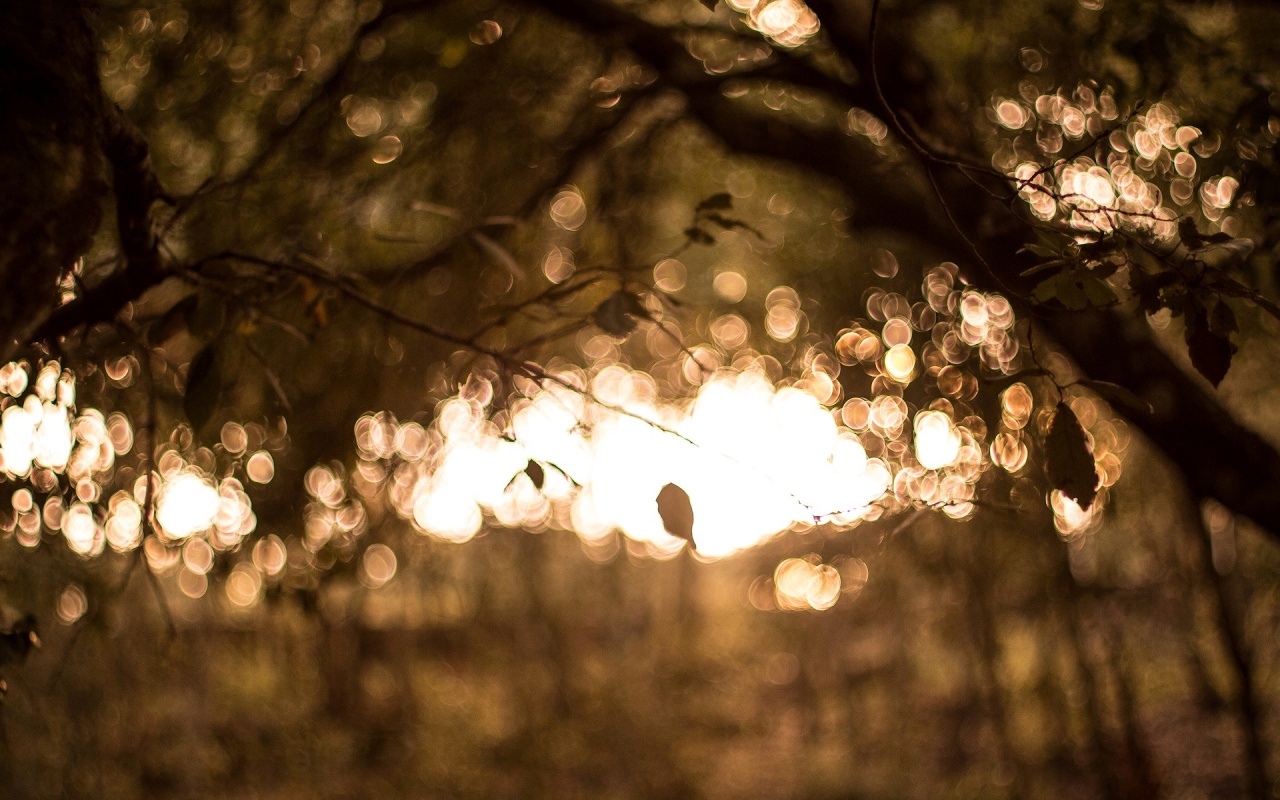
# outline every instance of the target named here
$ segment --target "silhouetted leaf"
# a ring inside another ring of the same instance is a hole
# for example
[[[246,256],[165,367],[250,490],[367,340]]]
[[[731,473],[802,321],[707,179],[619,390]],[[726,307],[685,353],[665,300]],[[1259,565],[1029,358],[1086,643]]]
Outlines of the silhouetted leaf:
[[[1181,240],[1187,247],[1193,250],[1197,249],[1203,246],[1205,242],[1205,238],[1199,233],[1195,221],[1190,217],[1186,217],[1181,220],[1178,225],[1178,233]]]
[[[1067,309],[1075,311],[1083,310],[1089,306],[1089,297],[1082,285],[1064,273],[1054,278],[1054,290],[1053,297]]]
[[[724,210],[728,210],[732,209],[732,196],[726,192],[722,192],[710,196],[699,203],[695,209],[695,213],[702,213],[707,211]],[[713,9],[716,3],[711,0],[703,0],[704,4]]]
[[[221,333],[226,323],[226,310],[224,301],[221,297],[208,293],[199,293],[194,311],[190,317],[188,326],[192,335],[199,339],[210,339]]]
[[[1081,284],[1090,305],[1097,307],[1107,306],[1117,302],[1117,297],[1114,291],[1106,282],[1096,275],[1089,274],[1081,277]]]
[[[1025,245],[1018,251],[1019,253],[1026,252],[1045,258],[1056,258],[1058,255],[1057,251],[1043,245],[1031,243]]]
[[[1038,283],[1032,292],[1032,298],[1039,303],[1047,303],[1057,297],[1060,275],[1056,275],[1045,279]]]
[[[1160,308],[1169,307],[1173,310],[1167,296],[1161,294],[1163,290],[1173,286],[1183,279],[1181,274],[1173,270],[1167,270],[1151,274],[1145,272],[1141,269],[1131,269],[1129,275],[1129,284],[1131,291],[1138,297],[1140,309],[1149,314],[1156,313]]]
[[[1229,369],[1235,349],[1229,339],[1213,332],[1208,324],[1198,324],[1191,329],[1187,340],[1188,350],[1192,364],[1216,389],[1219,385]]]
[[[1093,457],[1089,448],[1084,430],[1075,414],[1065,402],[1059,402],[1051,421],[1045,443],[1047,475],[1051,485],[1078,503],[1081,508],[1087,510],[1095,499],[1099,481]]]
[[[644,307],[637,296],[625,290],[619,290],[607,298],[598,306],[593,315],[593,319],[598,326],[612,335],[625,338],[633,332],[637,325],[637,317],[645,315]]]
[[[199,431],[205,426],[216,410],[221,392],[221,377],[216,367],[216,354],[214,346],[210,345],[201,350],[193,359],[188,370],[183,408],[194,431]]]
[[[681,487],[673,483],[668,483],[662,487],[656,498],[657,508],[665,529],[670,534],[688,542],[691,548],[697,550],[693,537],[694,513],[689,496]]]
[[[523,473],[528,476],[530,480],[536,489],[541,490],[543,487],[545,479],[545,472],[542,466],[537,462],[529,459]]]
[[[715,10],[718,0],[699,0],[704,7],[711,11]]]
[[[1208,239],[1208,243],[1192,252],[1195,258],[1204,264],[1215,269],[1225,270],[1229,268],[1243,264],[1252,253],[1255,247],[1254,243],[1248,239],[1234,239],[1224,234],[1216,234]]]
[[[1117,298],[1110,286],[1099,277],[1085,270],[1068,270],[1041,281],[1033,291],[1033,299],[1041,303],[1057,300],[1061,305],[1069,310],[1080,311],[1092,306],[1107,306],[1116,302]]]
[[[1154,413],[1154,408],[1149,403],[1127,388],[1118,384],[1106,381],[1087,379],[1081,379],[1079,384],[1089,389],[1098,395],[1116,410],[1129,417]]]
[[[1220,298],[1209,316],[1209,330],[1220,337],[1226,337],[1238,331],[1238,325],[1235,313],[1225,301]]]

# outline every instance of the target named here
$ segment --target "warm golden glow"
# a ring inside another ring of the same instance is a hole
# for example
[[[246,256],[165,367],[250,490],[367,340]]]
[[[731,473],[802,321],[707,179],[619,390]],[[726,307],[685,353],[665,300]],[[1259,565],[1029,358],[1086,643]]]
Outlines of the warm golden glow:
[[[178,474],[167,480],[158,495],[156,505],[156,521],[165,534],[174,539],[183,539],[212,527],[218,511],[219,499],[216,488],[201,476],[188,472]]]
[[[959,456],[962,440],[955,429],[950,418],[944,413],[936,411],[922,411],[915,417],[915,440],[917,461],[927,469],[940,469],[953,465]]]
[[[746,20],[751,27],[780,45],[787,47],[799,46],[817,33],[819,26],[818,18],[811,9],[800,0],[726,0],[729,6],[746,15]]]

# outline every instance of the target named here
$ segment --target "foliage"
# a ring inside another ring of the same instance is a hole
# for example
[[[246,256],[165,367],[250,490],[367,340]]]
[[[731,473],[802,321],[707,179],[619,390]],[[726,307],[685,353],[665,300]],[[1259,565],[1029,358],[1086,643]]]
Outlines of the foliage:
[[[289,3],[103,0],[68,14],[9,8],[1,41],[5,226],[0,511],[0,660],[10,683],[6,782],[18,796],[309,793],[339,778],[320,793],[560,796],[1143,796],[1270,791],[1271,613],[1280,505],[1274,370],[1277,141],[1275,10],[1258,3],[951,2],[474,0],[293,0]],[[1222,737],[1214,770],[1184,764],[1205,730]],[[190,672],[208,702],[177,688]]]

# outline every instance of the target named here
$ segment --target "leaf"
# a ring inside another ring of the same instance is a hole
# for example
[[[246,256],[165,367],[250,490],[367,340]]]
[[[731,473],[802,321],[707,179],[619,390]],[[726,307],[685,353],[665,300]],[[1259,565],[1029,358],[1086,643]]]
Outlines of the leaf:
[[[690,499],[685,490],[673,483],[667,483],[659,492],[656,499],[657,508],[665,529],[670,534],[688,542],[691,548],[696,550],[693,534],[694,514]]]
[[[1080,256],[1084,259],[1091,262],[1098,262],[1117,251],[1118,243],[1114,237],[1106,237],[1096,240],[1082,243],[1077,246]]]
[[[1103,399],[1113,408],[1129,417],[1154,414],[1154,407],[1135,393],[1127,388],[1118,384],[1106,381],[1087,379],[1081,379],[1078,384],[1089,389]]]
[[[714,12],[717,4],[718,0],[699,0],[700,3],[710,11]]]
[[[536,489],[541,490],[543,487],[545,479],[545,472],[542,466],[537,462],[533,460],[529,460],[523,472],[527,475]]]
[[[1091,274],[1103,281],[1117,273],[1124,262],[1112,259],[1108,259],[1095,262],[1091,268]]]
[[[193,359],[187,372],[186,390],[183,403],[185,413],[194,430],[198,432],[206,425],[216,410],[221,393],[221,378],[216,367],[216,353],[213,345],[209,345],[200,351]]]
[[[1057,258],[1058,254],[1055,250],[1045,246],[1037,244],[1025,244],[1018,252],[1020,253],[1025,252],[1030,253],[1043,258]]]
[[[1093,457],[1089,448],[1084,430],[1075,414],[1065,402],[1059,402],[1051,421],[1045,443],[1047,475],[1051,486],[1078,503],[1083,510],[1087,510],[1094,501],[1099,481]]]
[[[1174,270],[1167,270],[1151,274],[1139,268],[1129,270],[1129,285],[1132,292],[1138,296],[1139,306],[1145,313],[1152,314],[1166,307],[1172,308],[1171,299],[1161,294],[1163,290],[1173,286],[1183,279],[1182,275]]]
[[[1192,254],[1202,263],[1209,267],[1222,270],[1243,264],[1253,252],[1255,246],[1251,239],[1233,239],[1228,236],[1225,240],[1218,240],[1216,233],[1205,246],[1195,249]]]
[[[188,327],[192,335],[200,339],[210,339],[220,334],[225,327],[227,314],[224,302],[221,297],[207,293],[200,293],[194,310],[190,317]]]
[[[625,290],[619,290],[604,300],[593,313],[593,319],[598,326],[612,335],[623,338],[629,336],[637,326],[637,317],[644,316],[645,312],[643,305],[637,296]]]
[[[1179,222],[1178,229],[1179,236],[1182,242],[1189,248],[1193,250],[1200,248],[1204,245],[1205,241],[1204,237],[1200,234],[1194,220],[1190,217],[1186,217]]]
[[[1072,270],[1057,274],[1040,282],[1033,291],[1033,299],[1041,303],[1046,303],[1050,300],[1055,299],[1068,310],[1081,311],[1091,306],[1107,306],[1117,302],[1117,297],[1111,287],[1098,277],[1084,270]]]
[[[1105,281],[1093,275],[1086,275],[1081,278],[1081,284],[1089,304],[1098,307],[1108,306],[1116,303],[1118,299],[1114,291]]]
[[[1073,311],[1081,311],[1088,307],[1090,298],[1084,287],[1070,276],[1066,274],[1059,276],[1055,298],[1066,308]]]
[[[1210,315],[1208,325],[1211,332],[1224,338],[1238,331],[1238,325],[1235,313],[1223,299],[1219,298]]]
[[[1020,277],[1028,277],[1045,271],[1050,269],[1063,267],[1068,264],[1068,260],[1063,258],[1055,258],[1051,260],[1042,262],[1026,269],[1019,273]]]
[[[707,211],[724,210],[732,210],[732,196],[726,192],[722,192],[710,196],[699,203],[695,209],[695,213],[700,214]],[[711,0],[703,0],[704,4],[713,9],[716,3]]]
[[[1187,338],[1188,350],[1192,364],[1216,389],[1219,385],[1229,369],[1235,348],[1228,338],[1213,332],[1209,325],[1200,324],[1195,326]]]
[[[1035,301],[1042,304],[1047,303],[1057,296],[1061,275],[1056,275],[1039,282],[1032,292],[1032,296]]]

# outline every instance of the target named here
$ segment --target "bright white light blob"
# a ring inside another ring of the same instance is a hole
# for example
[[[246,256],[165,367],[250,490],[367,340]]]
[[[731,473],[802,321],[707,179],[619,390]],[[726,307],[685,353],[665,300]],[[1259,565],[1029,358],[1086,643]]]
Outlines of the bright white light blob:
[[[915,417],[915,438],[916,456],[921,465],[927,469],[940,469],[953,465],[959,457],[962,443],[961,437],[947,414],[939,411],[922,411]]]
[[[609,367],[594,378],[591,391],[627,414],[588,404],[575,392],[553,384],[513,406],[510,425],[515,441],[504,440],[478,403],[453,398],[442,405],[437,419],[435,457],[423,463],[410,491],[390,490],[397,510],[423,531],[449,541],[467,541],[480,530],[486,512],[506,526],[544,527],[557,506],[568,507],[563,520],[588,541],[617,530],[650,546],[655,555],[677,552],[684,544],[665,531],[654,501],[663,485],[674,482],[688,493],[695,513],[694,536],[700,555],[719,557],[747,548],[796,525],[812,525],[817,517],[851,524],[889,489],[891,470],[880,459],[869,459],[852,432],[838,428],[831,414],[812,395],[794,388],[777,389],[760,373],[719,374],[705,384],[691,404],[658,405],[647,376]],[[530,460],[547,465],[541,489],[520,474]]]
[[[211,528],[214,524],[219,511],[221,498],[217,489],[202,477],[192,472],[183,472],[165,480],[156,498],[156,520],[166,535],[175,539],[182,539]]]
[[[96,525],[92,512],[88,506],[82,503],[74,503],[64,516],[62,524],[62,532],[71,550],[82,556],[94,555],[102,550],[102,530]]]

